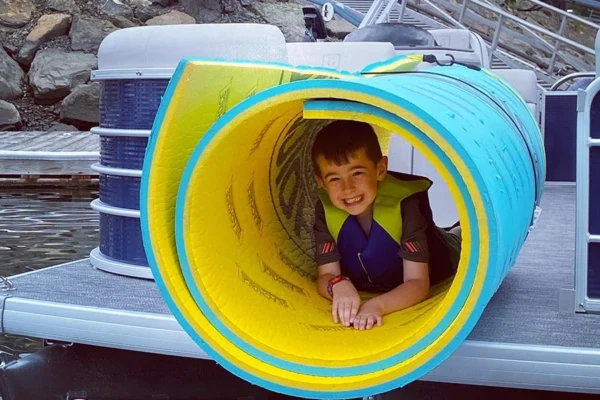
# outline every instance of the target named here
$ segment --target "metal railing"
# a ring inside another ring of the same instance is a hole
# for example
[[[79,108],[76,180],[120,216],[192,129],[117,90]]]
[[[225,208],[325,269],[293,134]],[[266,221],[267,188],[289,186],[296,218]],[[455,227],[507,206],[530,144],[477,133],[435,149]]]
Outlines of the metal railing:
[[[596,72],[580,72],[576,73],[570,74],[562,78],[557,81],[550,87],[549,91],[555,91],[559,89],[563,84],[571,80],[573,80],[579,78],[588,77],[592,77],[592,78],[596,76]]]
[[[597,30],[600,29],[600,26],[591,22],[536,0],[529,0],[535,4],[543,7],[561,15],[561,22],[558,35],[544,28],[521,19],[507,12],[496,7],[492,7],[478,0],[463,0],[463,10],[467,8],[469,3],[473,3],[488,10],[498,14],[498,20],[497,27],[495,31],[491,49],[494,51],[497,46],[498,39],[503,25],[502,23],[504,18],[513,21],[519,25],[546,35],[556,40],[552,50],[552,56],[547,72],[553,74],[554,67],[561,42],[591,55],[595,55],[595,50],[564,37],[568,18],[570,18],[587,25]],[[543,39],[541,43],[548,44]],[[460,17],[458,21],[462,22]],[[462,14],[464,18],[464,13],[460,13]]]
[[[581,70],[584,66],[567,55],[561,54],[560,49],[561,44],[575,49],[586,54],[595,55],[595,50],[570,39],[565,36],[568,20],[571,19],[599,31],[600,26],[590,21],[559,9],[544,3],[538,0],[530,0],[531,2],[540,7],[548,10],[561,16],[560,28],[558,33],[551,32],[547,29],[522,19],[486,1],[476,0],[463,0],[462,4],[458,6],[459,12],[458,19],[454,25],[458,27],[463,27],[468,26],[466,19],[468,15],[467,11],[476,12],[468,6],[475,5],[495,14],[499,17],[495,22],[495,27],[490,50],[490,57],[498,49],[500,35],[505,21],[511,21],[534,37],[540,43],[547,49],[551,51],[552,57],[546,70],[549,74],[554,75],[554,68],[556,63],[557,57],[559,57],[577,69]],[[444,0],[420,0],[431,6],[433,2],[447,6],[455,6]],[[541,37],[537,33],[545,35],[555,40],[553,45]],[[440,16],[450,14],[435,6],[435,9]],[[403,14],[401,11],[401,18]]]

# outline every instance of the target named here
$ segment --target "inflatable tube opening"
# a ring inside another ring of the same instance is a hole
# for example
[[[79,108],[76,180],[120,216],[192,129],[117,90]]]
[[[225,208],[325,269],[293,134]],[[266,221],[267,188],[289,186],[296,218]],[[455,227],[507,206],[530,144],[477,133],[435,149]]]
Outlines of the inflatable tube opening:
[[[399,125],[382,122],[381,109],[345,100],[326,101],[297,99],[276,104],[222,124],[204,137],[188,164],[179,191],[176,221],[177,242],[182,271],[196,303],[206,317],[229,341],[254,356],[285,369],[302,373],[319,373],[326,376],[347,376],[375,371],[404,362],[433,344],[449,324],[444,318],[450,309],[460,310],[457,287],[449,297],[454,277],[433,287],[429,298],[416,306],[385,316],[383,326],[361,332],[332,322],[330,302],[317,293],[315,283],[317,272],[312,231],[316,186],[310,155],[315,133],[332,120],[345,118],[370,123],[378,134],[383,151],[388,153],[391,131],[412,142],[418,141],[416,134],[426,135],[403,119]],[[431,160],[439,168],[449,161]],[[451,176],[443,166],[440,175]],[[464,280],[462,261],[458,273]],[[469,235],[467,223],[462,234]],[[427,147],[424,143],[414,143],[421,148]],[[373,296],[362,292],[363,299]],[[431,149],[427,157],[435,157]]]

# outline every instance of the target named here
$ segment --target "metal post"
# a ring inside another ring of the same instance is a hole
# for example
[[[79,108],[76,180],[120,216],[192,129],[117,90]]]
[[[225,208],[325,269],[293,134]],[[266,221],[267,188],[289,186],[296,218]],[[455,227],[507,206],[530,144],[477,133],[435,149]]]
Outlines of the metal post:
[[[588,250],[587,237],[589,233],[588,229],[589,215],[589,152],[590,150],[588,145],[590,137],[590,111],[587,106],[591,103],[587,96],[594,96],[598,93],[598,85],[595,81],[590,84],[591,88],[589,95],[585,90],[579,89],[577,95],[577,116],[576,161],[576,224],[575,247],[575,279],[576,311],[581,312],[586,312],[587,284]]]
[[[365,16],[361,22],[358,28],[361,28],[367,26],[372,25],[383,6],[384,6],[385,0],[375,0],[367,12]]]
[[[552,75],[558,51],[560,44],[559,40],[555,40],[555,43],[552,56],[551,61],[548,68],[548,72]],[[567,24],[567,16],[563,14],[562,18],[561,23],[559,30],[559,34],[560,36],[564,36]]]
[[[463,0],[463,4],[461,9],[459,17],[458,22],[462,24],[468,7],[468,1],[470,0]]]
[[[399,18],[399,23],[402,23],[403,17],[407,5],[407,1],[409,0],[401,0],[401,6]]]
[[[496,50],[501,30],[504,16],[503,15],[499,15],[498,21],[495,33],[494,34],[489,57],[490,57],[490,67],[491,67],[493,56],[494,51]]]

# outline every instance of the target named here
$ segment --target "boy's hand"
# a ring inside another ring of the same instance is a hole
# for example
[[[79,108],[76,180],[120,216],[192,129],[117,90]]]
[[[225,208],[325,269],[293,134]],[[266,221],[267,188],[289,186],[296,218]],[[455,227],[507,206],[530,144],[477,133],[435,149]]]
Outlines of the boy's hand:
[[[369,300],[362,305],[355,319],[353,324],[355,329],[361,330],[370,329],[375,325],[380,326],[382,325],[382,320],[383,308],[381,304],[380,304],[376,298]]]
[[[335,323],[341,321],[344,326],[350,326],[354,321],[360,306],[360,297],[355,287],[350,281],[346,280],[338,283],[333,286],[333,296],[332,309],[333,319]]]

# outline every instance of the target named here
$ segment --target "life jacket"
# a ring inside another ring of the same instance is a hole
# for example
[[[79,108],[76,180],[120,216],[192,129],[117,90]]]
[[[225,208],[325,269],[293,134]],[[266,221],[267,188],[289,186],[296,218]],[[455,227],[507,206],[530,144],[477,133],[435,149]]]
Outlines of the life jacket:
[[[324,207],[326,223],[341,255],[342,274],[348,276],[358,290],[381,291],[387,291],[403,283],[403,270],[402,259],[399,254],[401,243],[403,223],[401,209],[401,201],[408,197],[419,192],[426,192],[431,185],[431,181],[425,178],[403,180],[393,177],[388,173],[383,181],[379,182],[378,192],[373,207],[373,219],[369,235],[365,233],[356,217],[334,206],[325,190],[319,188],[318,195]]]

